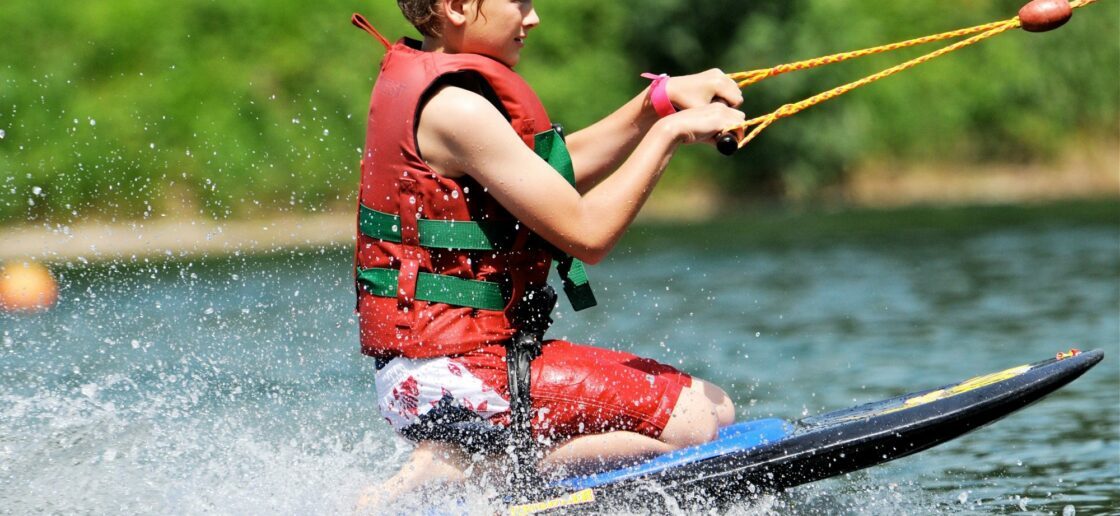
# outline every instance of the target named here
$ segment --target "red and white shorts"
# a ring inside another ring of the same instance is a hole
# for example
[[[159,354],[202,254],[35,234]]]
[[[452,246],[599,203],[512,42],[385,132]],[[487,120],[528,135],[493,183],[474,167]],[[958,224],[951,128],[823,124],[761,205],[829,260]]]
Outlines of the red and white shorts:
[[[545,341],[541,356],[532,362],[531,394],[534,412],[534,434],[552,439],[615,431],[630,431],[657,438],[664,429],[683,389],[691,386],[691,377],[670,366],[624,352],[586,346],[559,340]],[[394,358],[375,375],[380,412],[397,432],[407,428],[448,395],[455,404],[471,410],[493,423],[508,424],[509,407],[504,346],[496,345],[462,355],[422,359]]]

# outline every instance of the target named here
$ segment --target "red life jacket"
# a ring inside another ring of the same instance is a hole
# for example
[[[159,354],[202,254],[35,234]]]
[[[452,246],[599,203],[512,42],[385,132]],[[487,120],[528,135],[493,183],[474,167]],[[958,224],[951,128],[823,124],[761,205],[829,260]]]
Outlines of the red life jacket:
[[[428,166],[418,151],[416,136],[418,117],[422,104],[440,80],[452,74],[469,73],[481,78],[479,92],[496,104],[525,143],[546,158],[567,158],[567,151],[537,96],[518,74],[498,61],[479,55],[423,52],[416,41],[404,39],[387,49],[372,95],[361,172],[356,263],[361,351],[372,356],[421,358],[459,354],[508,341],[515,331],[509,316],[516,301],[528,290],[545,284],[554,250],[522,226],[471,177],[448,178],[438,174]],[[560,255],[561,272],[567,272],[564,286],[577,309],[594,304],[579,262]],[[566,173],[574,184],[569,157]]]

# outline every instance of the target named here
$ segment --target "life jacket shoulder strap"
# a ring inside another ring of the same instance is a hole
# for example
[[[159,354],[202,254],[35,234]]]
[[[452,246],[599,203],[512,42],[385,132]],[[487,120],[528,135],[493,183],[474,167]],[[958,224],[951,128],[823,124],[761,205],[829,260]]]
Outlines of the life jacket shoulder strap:
[[[562,281],[565,294],[575,311],[580,311],[597,305],[583,262],[558,250],[554,250],[554,260],[557,271]],[[534,152],[548,163],[572,186],[576,187],[576,179],[571,157],[564,140],[563,127],[554,123],[552,129],[535,135],[534,140]]]

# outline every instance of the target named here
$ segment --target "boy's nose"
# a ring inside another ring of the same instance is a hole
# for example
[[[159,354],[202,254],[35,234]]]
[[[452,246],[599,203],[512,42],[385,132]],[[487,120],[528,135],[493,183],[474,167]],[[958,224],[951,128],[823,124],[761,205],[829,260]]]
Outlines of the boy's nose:
[[[523,21],[523,26],[527,28],[533,28],[540,24],[540,19],[536,12],[535,8],[530,8],[529,12],[525,17]]]

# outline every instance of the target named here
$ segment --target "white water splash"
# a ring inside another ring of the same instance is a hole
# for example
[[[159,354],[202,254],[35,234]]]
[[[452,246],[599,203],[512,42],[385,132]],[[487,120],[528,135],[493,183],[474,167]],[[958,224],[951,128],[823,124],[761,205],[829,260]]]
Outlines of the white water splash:
[[[369,465],[390,465],[384,458],[400,457],[408,446],[378,435],[367,435],[356,442],[346,442],[307,428],[290,435],[242,418],[237,410],[224,411],[200,401],[212,387],[184,380],[157,392],[135,399],[137,385],[126,377],[110,375],[72,390],[47,390],[28,395],[0,394],[0,470],[7,486],[0,490],[0,506],[13,513],[225,513],[230,514],[295,513],[310,514],[351,512],[359,489],[375,484],[388,469]],[[130,403],[114,403],[107,398],[133,397]]]

